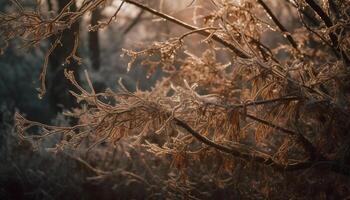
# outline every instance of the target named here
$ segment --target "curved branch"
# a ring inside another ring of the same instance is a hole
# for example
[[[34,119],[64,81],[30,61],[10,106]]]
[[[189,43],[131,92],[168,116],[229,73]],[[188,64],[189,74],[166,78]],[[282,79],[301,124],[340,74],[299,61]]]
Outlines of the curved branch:
[[[350,174],[350,167],[333,161],[324,160],[314,161],[310,161],[312,160],[286,165],[280,164],[274,161],[270,156],[266,157],[252,153],[251,154],[243,153],[237,149],[216,143],[192,129],[188,124],[179,119],[175,117],[173,120],[175,121],[177,125],[183,128],[199,141],[222,152],[230,154],[241,159],[249,161],[253,160],[254,161],[271,167],[279,171],[293,171],[311,168],[316,167],[318,168],[322,166],[331,167],[331,170],[335,172],[349,176]]]
[[[140,3],[136,2],[132,0],[125,0],[125,2],[133,5],[149,12],[157,16],[162,18],[179,25],[187,29],[191,30],[196,31],[200,34],[207,37],[210,36],[215,41],[230,49],[231,50],[239,57],[247,59],[252,57],[246,53],[242,50],[236,47],[232,44],[224,40],[215,34],[213,34],[205,30],[199,30],[199,28],[186,23],[178,19],[164,13],[160,12]]]

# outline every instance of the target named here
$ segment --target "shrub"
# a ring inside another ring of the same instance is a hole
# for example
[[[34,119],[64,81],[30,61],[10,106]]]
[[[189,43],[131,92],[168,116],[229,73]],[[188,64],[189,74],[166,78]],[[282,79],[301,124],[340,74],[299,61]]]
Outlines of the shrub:
[[[313,0],[297,1],[287,1],[281,6],[290,8],[288,15],[297,21],[296,26],[286,28],[271,5],[262,0],[234,2],[230,1],[211,1],[201,5],[211,10],[199,16],[201,27],[194,26],[134,0],[125,0],[120,4],[131,4],[161,18],[185,28],[189,31],[177,37],[158,42],[140,51],[124,50],[124,56],[130,57],[129,70],[137,59],[142,59],[151,75],[158,67],[166,74],[148,91],[129,92],[120,80],[118,92],[107,89],[103,92],[95,92],[87,72],[85,76],[87,87],[83,88],[76,80],[73,72],[65,69],[65,76],[78,90],[70,92],[80,105],[64,115],[77,119],[77,124],[70,126],[53,126],[31,121],[16,113],[16,126],[20,137],[35,142],[57,134],[61,134],[61,139],[52,150],[58,152],[63,150],[84,148],[90,150],[102,144],[112,147],[125,138],[135,148],[142,147],[154,156],[171,164],[169,170],[176,169],[177,178],[171,173],[160,177],[158,183],[164,183],[168,191],[173,190],[188,198],[204,197],[208,194],[216,196],[213,188],[226,188],[234,183],[242,196],[249,198],[263,197],[268,198],[300,198],[304,195],[336,198],[345,197],[350,191],[343,178],[349,175],[349,98],[349,51],[350,43],[349,36],[350,4],[343,1],[329,1],[324,6]],[[0,25],[7,28],[3,35],[6,41],[22,34],[30,46],[50,36],[55,36],[75,23],[84,15],[107,2],[101,1],[83,1],[76,12],[69,12],[68,7],[55,17],[45,21],[40,12],[28,12],[18,5],[22,12],[0,15],[5,22]],[[237,181],[243,165],[247,176],[242,182],[253,189],[241,189]],[[263,44],[268,36],[281,35],[281,43]],[[205,50],[191,51],[191,45],[200,42],[207,44]],[[96,30],[108,25],[118,15],[119,8],[111,19],[96,26]],[[30,135],[26,132],[33,127],[43,128],[41,134]],[[45,78],[46,64],[41,75],[42,84],[41,95],[45,92]],[[337,194],[326,190],[331,180],[337,183],[331,187],[337,189]],[[294,184],[295,176],[311,178],[298,184]],[[67,60],[76,59],[76,44]],[[312,180],[320,184],[309,187],[302,188]],[[225,62],[219,57],[224,54],[228,54],[229,62]],[[286,174],[284,178],[289,181],[279,185],[283,180],[279,174]],[[294,193],[280,192],[289,190],[290,185]],[[98,171],[103,176],[112,174]],[[52,48],[60,42],[58,37]],[[198,39],[194,35],[204,36]]]

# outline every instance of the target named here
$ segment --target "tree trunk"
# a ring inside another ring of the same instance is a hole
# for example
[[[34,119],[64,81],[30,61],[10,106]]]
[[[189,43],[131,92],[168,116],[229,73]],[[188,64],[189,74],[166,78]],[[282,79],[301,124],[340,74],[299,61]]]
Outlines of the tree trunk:
[[[100,57],[99,38],[99,31],[98,29],[95,31],[90,31],[89,34],[89,43],[90,59],[92,63],[92,68],[97,71],[100,69]],[[101,10],[97,9],[92,12],[91,21],[91,26],[93,26],[98,25],[98,21],[100,18],[100,11]]]
[[[78,62],[72,59],[70,63],[65,63],[66,59],[71,53],[74,47],[76,34],[78,34],[79,28],[79,22],[75,22],[70,29],[63,30],[61,41],[62,45],[58,45],[52,53],[49,58],[49,79],[48,77],[49,85],[48,96],[51,109],[56,113],[62,111],[62,108],[69,108],[73,107],[76,103],[74,98],[69,94],[69,90],[75,90],[75,89],[64,76],[64,68],[75,72],[77,80],[79,82],[78,71]],[[60,12],[71,0],[57,0],[58,12]],[[58,33],[58,34],[50,38],[51,44],[62,34]],[[73,3],[70,8],[70,11],[76,11],[76,5]]]

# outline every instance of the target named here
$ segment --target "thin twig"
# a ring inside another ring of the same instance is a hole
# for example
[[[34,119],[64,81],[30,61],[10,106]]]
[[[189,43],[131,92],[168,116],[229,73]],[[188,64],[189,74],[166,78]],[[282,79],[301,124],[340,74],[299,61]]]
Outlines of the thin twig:
[[[61,35],[57,37],[57,38],[54,42],[50,48],[47,52],[45,57],[44,62],[41,73],[39,78],[41,82],[41,86],[39,90],[39,97],[40,99],[45,95],[46,91],[46,77],[48,65],[49,59],[50,56],[60,42],[62,35]]]
[[[125,35],[139,22],[144,12],[144,10],[141,10],[138,14],[123,32],[123,35]]]

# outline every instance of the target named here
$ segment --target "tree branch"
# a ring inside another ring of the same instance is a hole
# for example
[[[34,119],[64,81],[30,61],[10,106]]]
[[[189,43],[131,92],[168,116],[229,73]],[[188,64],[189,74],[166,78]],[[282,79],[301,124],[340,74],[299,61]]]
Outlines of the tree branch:
[[[199,28],[182,21],[171,16],[153,9],[147,6],[132,0],[125,0],[125,2],[133,5],[149,12],[157,16],[162,18],[179,25],[185,28],[191,30],[196,31],[198,30],[198,34],[200,34],[207,37],[211,35],[211,33],[205,30],[199,31]],[[217,42],[230,49],[231,50],[239,57],[247,59],[252,57],[242,50],[236,47],[232,44],[224,40],[215,34],[212,34],[212,39]]]
[[[308,5],[315,11],[324,22],[327,27],[329,28],[333,26],[333,24],[330,18],[317,3],[313,0],[305,0]],[[345,52],[339,48],[339,45],[337,37],[334,33],[330,32],[329,35],[330,38],[334,47],[339,51],[346,64],[350,64],[350,60]],[[340,58],[339,55],[338,58]]]
[[[285,133],[291,136],[295,136],[297,138],[298,142],[300,142],[305,151],[309,153],[311,157],[319,158],[320,159],[324,159],[324,158],[314,145],[306,138],[300,133],[285,128],[272,123],[263,119],[257,117],[240,111],[240,114],[260,123],[264,124],[277,130]],[[285,101],[292,101],[301,100],[301,98],[299,97],[292,96],[288,96],[286,97],[277,98],[273,99],[263,100],[251,102],[244,104],[229,105],[213,104],[220,107],[223,107],[228,109],[243,108],[249,106],[254,106]]]
[[[265,156],[259,155],[252,153],[244,153],[237,149],[216,143],[192,129],[188,124],[177,118],[174,118],[174,120],[178,126],[182,127],[194,137],[201,142],[222,152],[227,153],[244,160],[250,161],[252,160],[257,162],[271,167],[279,171],[293,171],[323,166],[330,167],[332,171],[349,176],[350,174],[350,167],[333,161],[324,160],[314,161],[307,161],[291,164],[286,165],[280,164],[274,161],[271,156]]]
[[[325,23],[327,27],[329,27],[333,26],[333,24],[330,18],[329,17],[317,3],[313,0],[305,0],[305,1],[319,16]]]
[[[293,38],[290,33],[281,23],[273,13],[269,7],[265,4],[263,0],[257,0],[260,5],[261,5],[271,18],[277,26],[283,33],[284,35],[293,47],[295,49],[299,52],[297,44]]]
[[[270,122],[257,117],[252,115],[247,114],[240,112],[241,115],[244,115],[249,118],[260,123],[264,124],[277,130],[282,132],[286,133],[291,136],[295,136],[298,142],[300,142],[305,151],[309,153],[312,158],[321,159],[326,159],[322,155],[312,143],[300,133],[285,128],[277,125]]]
[[[234,104],[225,106],[225,107],[230,108],[240,108],[248,106],[253,106],[266,104],[279,102],[284,101],[292,101],[301,100],[301,98],[296,96],[288,96],[284,97],[276,98],[273,99],[261,100],[250,102],[243,104]]]
[[[126,35],[136,24],[140,21],[142,16],[144,12],[144,10],[141,10],[138,14],[128,26],[123,32],[123,35]]]

